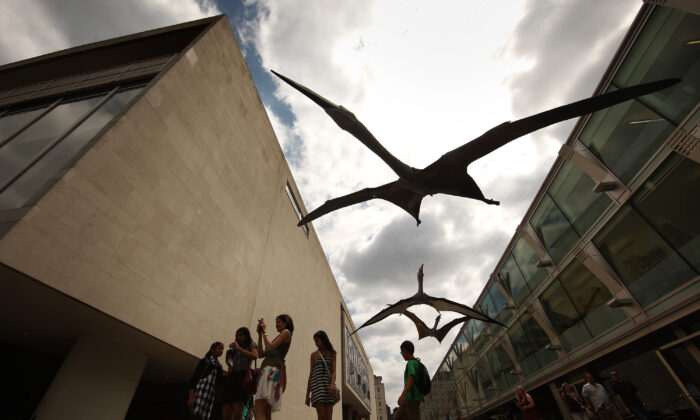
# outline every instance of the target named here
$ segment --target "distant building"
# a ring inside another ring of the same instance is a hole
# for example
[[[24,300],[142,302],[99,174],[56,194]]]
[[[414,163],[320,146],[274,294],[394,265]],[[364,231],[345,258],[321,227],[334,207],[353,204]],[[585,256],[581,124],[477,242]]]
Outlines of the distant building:
[[[376,412],[377,420],[389,420],[389,413],[387,403],[386,405],[385,388],[381,376],[374,376],[375,394],[376,407],[377,411]]]
[[[213,341],[231,342],[238,327],[254,328],[259,317],[264,317],[273,335],[275,315],[289,313],[297,326],[287,364],[288,380],[281,416],[285,419],[308,419],[316,414],[303,404],[314,331],[325,329],[338,352],[338,383],[343,393],[335,415],[374,418],[372,369],[358,336],[348,336],[354,326],[312,226],[296,227],[304,208],[294,181],[225,15],[60,51],[0,67],[0,342],[6,378],[13,378],[3,397],[4,418],[68,419],[124,418],[131,419],[178,418],[182,415],[186,382]]]
[[[685,10],[644,4],[595,91],[599,93],[662,78],[682,78],[682,82],[671,88],[580,118],[561,150],[560,154],[475,304],[508,326],[504,328],[471,320],[463,326],[433,378],[433,389],[422,406],[423,419],[434,419],[458,408],[469,418],[510,419],[519,414],[513,402],[515,387],[520,384],[532,395],[543,419],[570,419],[557,388],[566,380],[580,391],[585,370],[591,371],[609,390],[609,372],[614,369],[631,382],[650,400],[655,417],[696,418],[700,415],[700,353],[697,339],[700,328],[700,130],[700,15]],[[572,59],[586,60],[572,52]]]

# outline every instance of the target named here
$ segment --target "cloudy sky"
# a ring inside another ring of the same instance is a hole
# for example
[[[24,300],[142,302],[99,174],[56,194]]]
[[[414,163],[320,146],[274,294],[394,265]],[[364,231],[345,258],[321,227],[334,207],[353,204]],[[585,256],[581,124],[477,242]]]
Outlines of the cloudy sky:
[[[3,12],[0,16],[0,65],[61,49],[221,13],[228,13],[308,211],[330,198],[397,179],[386,165],[347,133],[339,129],[323,111],[305,97],[272,77],[269,68],[280,72],[352,111],[397,158],[420,169],[450,150],[474,138],[495,125],[591,95],[642,2],[635,0],[458,0],[450,1],[252,0],[248,1],[180,0],[3,0]],[[413,294],[416,289],[415,272],[425,263],[425,292],[473,305],[527,209],[573,125],[572,120],[522,138],[473,163],[468,169],[486,196],[502,203],[492,207],[479,201],[436,195],[423,200],[420,227],[406,212],[390,204],[376,201],[343,209],[313,222],[340,288],[358,326],[387,304]],[[360,334],[376,374],[384,377],[389,405],[395,406],[402,384],[403,363],[398,352],[398,343],[407,338],[417,343],[416,353],[433,373],[455,337],[456,329],[440,344],[431,338],[416,342],[417,333],[408,319],[393,316],[382,323],[364,329]],[[437,313],[428,307],[416,311],[431,324]]]

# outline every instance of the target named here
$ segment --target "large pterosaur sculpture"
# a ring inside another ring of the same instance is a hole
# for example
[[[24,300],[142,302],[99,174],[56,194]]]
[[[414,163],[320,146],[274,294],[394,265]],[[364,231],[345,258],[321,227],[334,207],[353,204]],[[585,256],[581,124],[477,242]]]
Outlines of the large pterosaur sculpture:
[[[515,139],[555,123],[597,111],[631,99],[661,90],[678,83],[680,79],[668,79],[633,86],[579,101],[512,122],[505,122],[489,130],[479,137],[443,155],[437,160],[423,169],[414,168],[405,164],[386,150],[352,112],[324,98],[307,88],[274,71],[273,73],[322,107],[341,129],[349,132],[385,162],[400,177],[396,181],[377,187],[363,189],[347,195],[329,200],[302,218],[298,225],[300,226],[328,213],[351,205],[378,198],[388,201],[400,207],[410,214],[420,224],[419,214],[422,199],[427,195],[440,193],[475,199],[490,204],[499,205],[498,201],[485,198],[477,184],[467,172],[468,165]]]
[[[401,313],[407,316],[415,325],[417,329],[419,337],[419,340],[431,336],[435,338],[441,343],[444,338],[453,327],[469,319],[469,317],[461,317],[453,320],[438,328],[438,325],[442,315],[437,316],[434,322],[434,326],[430,329],[418,316],[407,310],[406,310]]]
[[[390,305],[375,315],[354,331],[353,334],[363,328],[376,323],[391,315],[404,313],[409,308],[413,306],[422,304],[431,306],[439,312],[449,311],[459,313],[469,318],[477,319],[485,322],[494,323],[503,326],[503,324],[476,310],[466,305],[443,298],[433,297],[423,292],[423,280],[424,276],[423,269],[423,265],[421,265],[417,273],[418,287],[418,292],[409,298],[401,300],[395,303]]]

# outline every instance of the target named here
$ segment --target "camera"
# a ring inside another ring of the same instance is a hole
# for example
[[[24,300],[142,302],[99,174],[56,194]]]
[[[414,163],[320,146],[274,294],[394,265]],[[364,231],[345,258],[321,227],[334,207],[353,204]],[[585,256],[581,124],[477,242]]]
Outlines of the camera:
[[[257,327],[257,331],[258,333],[262,333],[263,331],[262,327],[259,324]],[[258,319],[258,323],[259,323],[263,322],[263,318],[259,318],[261,319]]]

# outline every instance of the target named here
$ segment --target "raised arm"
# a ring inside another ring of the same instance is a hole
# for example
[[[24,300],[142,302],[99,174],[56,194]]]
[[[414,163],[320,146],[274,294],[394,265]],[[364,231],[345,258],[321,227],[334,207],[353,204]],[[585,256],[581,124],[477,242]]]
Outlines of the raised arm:
[[[310,358],[310,363],[309,374],[307,382],[307,387],[306,394],[305,403],[308,407],[310,404],[310,388],[313,369],[314,356],[315,352],[312,352]]]

